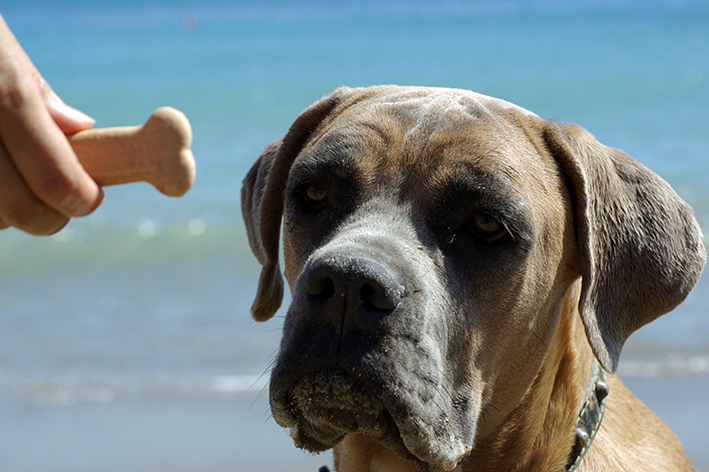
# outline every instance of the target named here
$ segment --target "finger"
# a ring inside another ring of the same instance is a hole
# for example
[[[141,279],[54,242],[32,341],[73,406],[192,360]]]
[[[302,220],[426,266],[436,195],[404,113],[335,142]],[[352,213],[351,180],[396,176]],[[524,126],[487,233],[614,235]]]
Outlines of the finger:
[[[25,184],[6,152],[4,147],[0,146],[0,230],[12,226],[31,234],[40,235],[52,234],[60,230],[70,219],[59,213],[37,199]]]
[[[3,110],[0,117],[0,137],[21,176],[33,193],[42,201],[66,216],[83,216],[93,211],[99,202],[100,190],[80,165],[66,138],[53,121],[46,108],[35,100],[16,108]]]
[[[53,90],[39,72],[34,67],[33,74],[36,85],[53,120],[64,134],[71,135],[83,130],[90,129],[95,124],[95,120],[78,110],[65,104],[57,94]]]
[[[53,119],[36,84],[36,69],[8,29],[3,30],[0,23],[0,92],[5,95],[0,101],[0,138],[10,159],[32,193],[45,204],[66,216],[83,216],[94,210],[101,201],[102,193],[80,164],[66,138]]]
[[[66,104],[57,97],[57,99],[53,99],[49,102],[45,101],[48,110],[52,118],[62,132],[66,135],[72,135],[80,131],[91,129],[96,122],[87,115],[80,111]]]

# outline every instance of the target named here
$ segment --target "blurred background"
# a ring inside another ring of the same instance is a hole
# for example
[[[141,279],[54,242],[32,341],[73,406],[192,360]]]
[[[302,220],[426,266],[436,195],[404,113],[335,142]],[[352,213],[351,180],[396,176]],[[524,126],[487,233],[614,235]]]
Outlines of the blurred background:
[[[142,124],[157,107],[168,104],[183,111],[192,122],[198,173],[194,187],[182,199],[167,198],[145,183],[108,188],[105,203],[91,216],[75,220],[55,236],[38,238],[12,230],[0,231],[0,470],[9,472],[222,471],[314,470],[331,462],[330,455],[312,456],[297,450],[269,415],[267,397],[267,370],[277,350],[282,317],[257,325],[248,316],[259,268],[247,245],[239,208],[240,183],[248,168],[265,144],[283,135],[300,110],[340,85],[361,86],[390,83],[466,88],[511,101],[549,119],[579,123],[605,144],[621,148],[661,175],[692,205],[705,233],[709,230],[709,1],[598,0],[360,1],[141,1],[1,0],[0,12],[46,79],[66,102],[96,118],[98,127]],[[709,471],[705,424],[709,421],[709,285],[706,274],[684,305],[632,336],[625,348],[619,373],[629,387],[676,431],[699,470]]]

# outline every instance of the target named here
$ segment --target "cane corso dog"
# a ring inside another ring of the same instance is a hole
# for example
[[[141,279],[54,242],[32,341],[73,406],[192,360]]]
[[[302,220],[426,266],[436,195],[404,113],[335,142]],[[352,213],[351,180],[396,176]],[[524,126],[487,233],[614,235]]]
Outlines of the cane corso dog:
[[[251,315],[260,322],[272,317],[282,302],[283,285],[279,263],[281,224],[285,277],[292,293],[279,352],[270,379],[270,401],[274,419],[289,431],[296,445],[314,452],[334,448],[336,470],[343,472],[386,471],[689,471],[693,469],[675,435],[622,385],[615,373],[623,344],[631,333],[679,305],[699,278],[706,254],[692,211],[662,179],[619,150],[604,146],[581,127],[546,120],[512,103],[463,90],[415,87],[380,86],[368,88],[341,88],[303,111],[282,139],[268,145],[246,176],[242,192],[242,207],[251,248],[263,267]]]

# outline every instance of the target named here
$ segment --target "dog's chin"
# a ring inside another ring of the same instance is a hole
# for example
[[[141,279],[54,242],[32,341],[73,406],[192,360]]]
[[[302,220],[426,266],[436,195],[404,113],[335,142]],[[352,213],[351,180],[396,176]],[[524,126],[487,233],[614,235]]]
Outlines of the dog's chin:
[[[282,402],[272,403],[273,416],[279,424],[287,429],[297,446],[315,452],[319,452],[333,447],[344,439],[345,435],[357,433],[367,434],[376,440],[405,454],[414,459],[403,445],[397,426],[383,404],[339,369],[327,369],[327,370],[306,375],[300,379],[288,390],[284,409],[277,406]]]
[[[443,446],[444,438],[432,438],[425,427],[420,428],[403,417],[404,429],[400,428],[390,411],[393,406],[387,406],[348,376],[344,371],[337,369],[329,369],[303,376],[282,395],[277,395],[282,401],[271,401],[274,418],[279,424],[287,429],[296,446],[314,452],[320,452],[334,447],[350,434],[365,434],[390,449],[403,459],[415,462],[418,470],[432,471],[445,470],[460,460],[464,452],[452,450],[450,443]],[[415,446],[416,454],[406,444]],[[427,443],[422,449],[422,441]]]

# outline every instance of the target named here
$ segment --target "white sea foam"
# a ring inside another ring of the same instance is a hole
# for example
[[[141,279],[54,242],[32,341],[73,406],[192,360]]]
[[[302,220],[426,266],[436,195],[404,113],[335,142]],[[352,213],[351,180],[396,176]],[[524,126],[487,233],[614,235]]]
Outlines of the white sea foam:
[[[268,376],[260,375],[218,375],[214,376],[194,375],[174,376],[162,374],[158,374],[143,378],[88,378],[70,377],[66,378],[16,379],[0,378],[0,399],[5,398],[40,406],[71,406],[81,404],[100,404],[145,402],[156,401],[235,401],[257,395],[267,390]]]
[[[709,355],[686,355],[673,354],[659,358],[655,357],[648,359],[635,359],[623,360],[619,363],[617,374],[621,377],[644,377],[648,378],[657,377],[680,376],[709,375]]]

